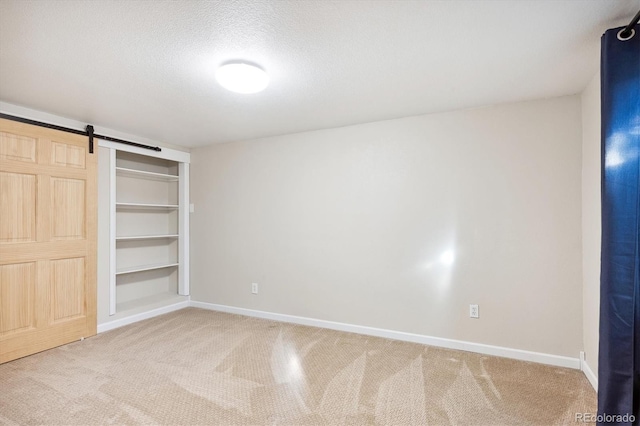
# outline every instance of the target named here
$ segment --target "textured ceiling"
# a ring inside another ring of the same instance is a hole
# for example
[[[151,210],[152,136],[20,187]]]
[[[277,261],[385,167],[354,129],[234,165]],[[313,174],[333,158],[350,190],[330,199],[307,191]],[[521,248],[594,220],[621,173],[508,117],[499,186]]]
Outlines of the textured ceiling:
[[[155,1],[28,1],[0,0],[0,100],[158,140],[190,147],[469,107],[578,93],[598,69],[599,35],[608,27],[624,25],[640,7],[640,0],[406,1]],[[241,96],[222,89],[213,78],[217,65],[235,58],[256,62],[268,71],[272,83],[263,93]]]

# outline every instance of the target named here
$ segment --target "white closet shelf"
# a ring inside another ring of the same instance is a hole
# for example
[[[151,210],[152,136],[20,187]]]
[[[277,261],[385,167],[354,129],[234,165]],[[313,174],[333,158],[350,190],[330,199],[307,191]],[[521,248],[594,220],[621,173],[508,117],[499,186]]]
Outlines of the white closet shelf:
[[[173,263],[152,264],[148,265],[143,265],[132,267],[117,269],[116,271],[116,275],[119,275],[132,273],[160,269],[173,267],[177,267],[180,263],[171,262]]]
[[[179,296],[189,293],[189,217],[181,211],[189,203],[189,154],[167,148],[157,152],[143,150],[101,140],[99,146],[109,150],[108,164],[109,169],[109,316],[114,320],[127,318],[162,307],[187,300],[189,296]]]
[[[179,237],[179,235],[177,234],[163,234],[161,235],[151,235],[129,236],[118,236],[116,237],[116,241],[130,241],[138,240],[161,239],[174,239]]]
[[[173,292],[165,292],[124,302],[117,303],[117,313],[135,310],[139,310],[144,307],[151,308],[157,308],[171,304],[182,302],[188,300],[188,296],[179,295]]]
[[[179,178],[179,176],[175,175],[159,173],[127,168],[119,167],[115,167],[117,176],[130,177],[141,178],[153,180],[166,181],[177,181]]]
[[[177,209],[179,206],[176,204],[158,204],[136,203],[116,203],[116,208],[125,209]]]

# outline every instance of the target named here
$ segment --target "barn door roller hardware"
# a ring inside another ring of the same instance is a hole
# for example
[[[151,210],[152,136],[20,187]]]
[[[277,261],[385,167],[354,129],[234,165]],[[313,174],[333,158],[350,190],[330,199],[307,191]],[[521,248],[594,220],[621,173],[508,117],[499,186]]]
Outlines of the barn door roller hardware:
[[[161,151],[160,147],[142,144],[108,136],[93,133],[95,128],[91,125],[87,125],[84,131],[56,125],[52,124],[20,117],[2,113],[0,113],[0,118],[23,123],[65,132],[75,134],[87,136],[89,140],[89,152],[94,153],[94,138],[102,139],[108,141],[119,143],[155,151]]]
[[[89,139],[89,152],[92,153],[94,152],[94,140],[93,142],[94,136],[94,127],[91,125],[87,125],[86,128],[87,135]]]

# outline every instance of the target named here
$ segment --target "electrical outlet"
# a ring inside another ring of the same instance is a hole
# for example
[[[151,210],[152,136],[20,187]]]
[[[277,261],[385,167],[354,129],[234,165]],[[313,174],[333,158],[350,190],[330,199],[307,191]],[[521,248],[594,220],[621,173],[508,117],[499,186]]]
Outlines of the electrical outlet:
[[[476,304],[472,304],[470,305],[469,316],[472,318],[479,318],[479,306]]]
[[[251,290],[252,294],[258,294],[258,283],[252,283],[252,285]]]

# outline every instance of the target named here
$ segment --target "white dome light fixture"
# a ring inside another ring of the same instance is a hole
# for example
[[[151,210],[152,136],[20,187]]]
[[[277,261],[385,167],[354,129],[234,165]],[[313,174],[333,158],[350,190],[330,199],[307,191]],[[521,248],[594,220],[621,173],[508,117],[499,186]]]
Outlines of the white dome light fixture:
[[[265,89],[269,82],[269,78],[264,70],[256,66],[241,62],[234,62],[224,64],[217,69],[215,76],[220,85],[229,90],[237,93],[248,94],[256,93]]]

